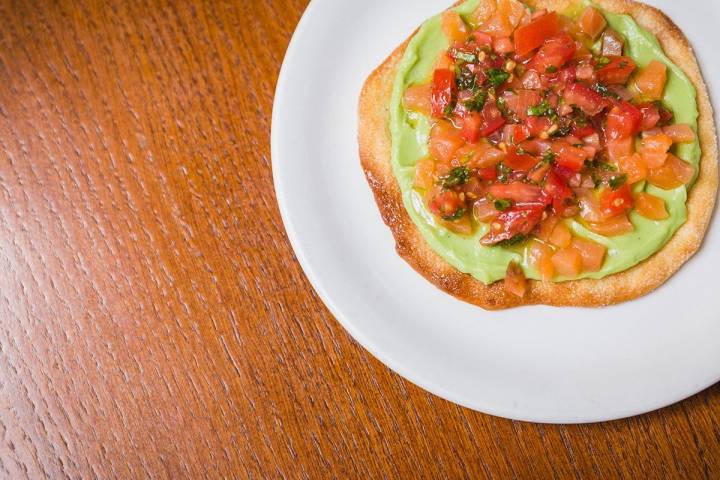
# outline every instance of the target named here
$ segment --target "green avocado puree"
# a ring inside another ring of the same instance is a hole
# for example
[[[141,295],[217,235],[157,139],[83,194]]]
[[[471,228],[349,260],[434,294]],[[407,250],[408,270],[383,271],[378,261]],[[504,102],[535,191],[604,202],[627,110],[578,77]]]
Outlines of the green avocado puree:
[[[464,236],[451,232],[437,224],[423,202],[421,193],[413,189],[414,170],[417,161],[426,156],[431,119],[403,109],[402,99],[407,86],[429,83],[437,57],[450,46],[442,33],[440,16],[436,16],[425,23],[411,40],[400,63],[394,85],[390,108],[390,129],[392,140],[392,166],[402,192],[404,205],[414,223],[430,246],[449,264],[486,284],[504,279],[509,262],[515,260],[521,265],[527,277],[538,280],[540,275],[530,264],[526,248],[484,247],[478,241],[488,232],[488,226],[481,224],[473,236]],[[573,219],[568,224],[576,235],[593,240],[608,247],[608,252],[603,268],[597,272],[586,272],[576,278],[559,277],[555,281],[564,281],[586,278],[598,279],[627,270],[648,258],[664,246],[687,219],[687,186],[667,191],[642,183],[635,190],[644,190],[665,200],[670,217],[662,221],[647,220],[633,211],[630,218],[636,230],[624,236],[609,238],[595,234]],[[610,26],[626,38],[626,53],[642,68],[655,58],[668,66],[668,81],[663,101],[675,114],[675,122],[689,124],[697,131],[698,111],[694,86],[684,73],[668,59],[654,35],[643,29],[629,16],[603,12]],[[676,146],[676,154],[697,168],[700,160],[700,144],[695,143]],[[473,12],[481,0],[468,0],[455,9],[464,17]]]

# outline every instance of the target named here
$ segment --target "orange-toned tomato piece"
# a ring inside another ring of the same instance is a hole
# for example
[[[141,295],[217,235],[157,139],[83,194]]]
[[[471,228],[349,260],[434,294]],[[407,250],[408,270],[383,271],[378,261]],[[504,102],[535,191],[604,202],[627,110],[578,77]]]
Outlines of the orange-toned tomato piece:
[[[630,156],[622,158],[618,162],[618,166],[621,172],[625,173],[627,176],[627,183],[631,185],[638,182],[646,179],[648,174],[648,170],[647,166],[639,154],[636,153]]]
[[[480,26],[480,30],[496,38],[503,37],[510,37],[516,27],[527,13],[523,4],[517,0],[497,0],[497,8],[493,14]]]
[[[433,178],[435,170],[435,163],[431,158],[426,158],[419,161],[416,166],[413,187],[423,189],[430,189],[433,185]]]
[[[571,243],[572,239],[572,235],[569,229],[566,224],[561,222],[557,224],[549,238],[550,243],[557,247],[562,248],[568,247]]]
[[[580,18],[579,22],[581,30],[593,40],[597,39],[607,26],[607,22],[601,12],[593,7],[589,6],[585,10]]]
[[[549,242],[552,234],[555,228],[561,220],[558,216],[554,215],[550,215],[538,225],[535,234],[538,238],[545,242]]]
[[[641,145],[639,152],[647,167],[651,169],[661,167],[667,161],[668,153],[673,143],[672,139],[667,135],[662,133],[655,135],[646,137],[641,141]]]
[[[636,85],[638,90],[646,100],[658,100],[662,99],[667,81],[667,66],[663,63],[657,60],[653,60],[643,69],[639,73],[636,78]]]
[[[686,184],[691,181],[695,173],[694,167],[688,163],[680,159],[672,154],[668,154],[667,162],[662,167],[655,169],[650,169],[648,176],[648,181],[653,185],[666,190],[674,189]]]
[[[410,86],[406,91],[403,98],[403,102],[405,109],[421,113],[429,116],[431,111],[431,88],[429,84],[427,85]]]
[[[696,140],[696,136],[694,131],[689,125],[685,124],[677,124],[673,125],[667,126],[663,128],[663,133],[671,138],[674,143],[687,143],[692,142]]]
[[[583,271],[594,272],[599,271],[602,267],[605,257],[607,251],[607,247],[591,240],[574,237],[572,240],[572,247],[578,251],[582,257]]]
[[[609,140],[607,144],[608,156],[612,162],[619,163],[620,159],[631,156],[635,152],[634,139],[630,137],[616,140]]]
[[[618,215],[602,223],[589,223],[588,228],[595,233],[603,236],[610,237],[620,236],[634,231],[634,227],[626,215]]]
[[[648,193],[642,192],[644,193],[638,193],[635,198],[635,207],[639,214],[644,217],[653,220],[663,220],[669,217],[664,200]]]
[[[449,162],[453,157],[456,151],[463,146],[464,142],[460,131],[456,129],[448,122],[440,121],[432,128],[430,135],[429,146],[430,154],[436,159],[442,162]]]
[[[506,277],[504,282],[505,288],[507,292],[518,297],[522,298],[526,295],[528,287],[526,278],[522,269],[515,261],[509,263],[506,274]]]
[[[558,250],[552,257],[551,260],[557,273],[562,276],[569,277],[574,277],[579,275],[582,271],[583,264],[582,257],[579,251],[571,247]]]
[[[551,281],[555,274],[555,267],[552,261],[552,257],[554,253],[553,249],[544,243],[535,240],[532,243],[529,250],[529,257],[531,265],[538,270],[543,281]]]
[[[467,27],[461,16],[455,10],[446,10],[443,14],[441,20],[442,26],[442,30],[446,37],[451,43],[457,41],[462,41],[466,39],[468,35]]]

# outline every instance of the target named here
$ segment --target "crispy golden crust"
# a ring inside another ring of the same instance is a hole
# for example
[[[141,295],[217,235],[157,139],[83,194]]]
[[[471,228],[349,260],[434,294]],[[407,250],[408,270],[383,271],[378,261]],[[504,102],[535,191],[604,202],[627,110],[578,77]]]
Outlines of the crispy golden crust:
[[[403,43],[368,79],[361,94],[359,114],[360,125],[359,134],[360,155],[363,168],[385,222],[391,229],[395,238],[398,253],[417,271],[441,289],[464,301],[492,310],[537,304],[592,307],[611,305],[637,298],[654,290],[665,282],[699,249],[711,218],[718,187],[717,145],[712,106],[694,53],[683,33],[666,15],[657,9],[631,0],[595,0],[605,9],[612,12],[630,14],[643,27],[656,35],[669,58],[689,76],[698,91],[699,121],[699,135],[702,151],[700,175],[688,198],[688,220],[665,247],[650,258],[632,269],[598,280],[585,280],[562,283],[530,281],[528,293],[523,300],[505,292],[502,282],[486,285],[452,267],[430,248],[414,225],[403,204],[400,190],[391,168],[391,139],[388,126],[390,98],[395,74],[408,42]],[[568,5],[572,0],[528,0],[530,6],[559,10]]]

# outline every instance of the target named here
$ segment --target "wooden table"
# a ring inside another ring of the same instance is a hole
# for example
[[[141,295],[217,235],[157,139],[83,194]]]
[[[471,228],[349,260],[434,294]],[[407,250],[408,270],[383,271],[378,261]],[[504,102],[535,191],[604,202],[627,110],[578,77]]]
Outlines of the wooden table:
[[[710,478],[720,478],[720,387],[716,387],[684,403],[640,418],[600,425],[546,426],[513,422],[475,413],[434,397],[393,374],[352,341],[315,295],[293,256],[278,214],[271,178],[269,139],[272,95],[284,51],[307,0],[121,0],[105,3],[88,0],[5,0],[0,7],[0,478],[181,478],[185,477],[316,478]]]

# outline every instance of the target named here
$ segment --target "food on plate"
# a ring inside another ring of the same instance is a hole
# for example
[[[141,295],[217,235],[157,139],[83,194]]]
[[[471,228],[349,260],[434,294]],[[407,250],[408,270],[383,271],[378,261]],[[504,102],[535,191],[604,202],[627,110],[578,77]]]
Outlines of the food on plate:
[[[428,21],[368,78],[360,102],[360,150],[363,167],[384,219],[394,233],[398,251],[417,271],[451,295],[491,310],[531,304],[599,306],[622,302],[648,293],[666,281],[699,247],[711,217],[717,191],[717,145],[709,96],[690,45],[678,28],[659,10],[630,0],[569,1],[467,0]]]

